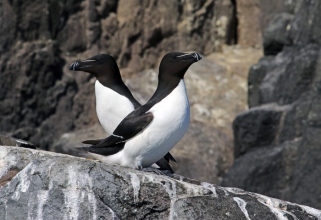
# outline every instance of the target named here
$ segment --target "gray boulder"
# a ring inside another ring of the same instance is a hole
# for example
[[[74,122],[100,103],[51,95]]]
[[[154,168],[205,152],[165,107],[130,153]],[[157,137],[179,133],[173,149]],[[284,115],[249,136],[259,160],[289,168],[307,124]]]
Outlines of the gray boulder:
[[[91,160],[48,152],[8,146],[0,146],[0,219],[145,219],[233,219],[237,220],[244,219],[321,219],[321,211],[309,207],[287,202],[234,188],[225,188],[175,175],[171,177],[157,175],[117,166],[113,166]]]
[[[321,167],[320,163],[321,157],[320,127],[321,123],[320,113],[321,107],[321,74],[320,44],[321,40],[321,1],[306,0],[301,3],[296,14],[288,25],[286,34],[289,44],[284,46],[275,56],[266,56],[251,68],[248,79],[249,87],[248,97],[250,110],[238,115],[234,122],[234,129],[235,143],[234,150],[236,158],[233,165],[223,180],[222,185],[237,187],[274,197],[311,206],[321,209]]]

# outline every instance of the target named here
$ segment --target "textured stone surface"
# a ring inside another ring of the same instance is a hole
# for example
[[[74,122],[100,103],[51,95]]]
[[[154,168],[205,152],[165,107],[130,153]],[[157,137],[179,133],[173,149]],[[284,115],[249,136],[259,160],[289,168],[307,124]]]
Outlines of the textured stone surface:
[[[233,219],[237,220],[244,219],[321,219],[321,211],[309,207],[287,202],[248,192],[235,188],[226,188],[185,178],[177,175],[172,178],[120,167],[108,165],[94,161],[59,154],[16,147],[0,146],[0,184],[6,181],[0,189],[0,219],[22,219],[26,218],[35,219],[167,219]],[[9,175],[11,179],[6,179]]]
[[[321,208],[321,178],[320,174],[321,170],[320,162],[321,158],[320,125],[321,94],[320,86],[321,74],[320,43],[321,27],[320,23],[321,19],[321,1],[304,0],[300,7],[287,27],[286,37],[290,43],[284,46],[281,51],[274,56],[266,56],[251,68],[249,75],[249,105],[251,109],[239,115],[234,122],[235,146],[234,152],[237,157],[234,164],[223,181],[223,186],[232,186],[307,205],[317,208]]]
[[[0,134],[0,145],[3,146],[17,146],[26,148],[35,149],[36,149],[35,145],[30,142],[23,140],[10,137],[3,135]]]
[[[278,138],[280,132],[278,129],[283,116],[288,106],[279,106],[274,104],[270,104],[254,108],[252,108],[248,111],[244,113],[238,115],[235,119],[233,123],[234,137],[234,146],[238,146],[234,150],[234,155],[236,158],[245,153],[253,148],[270,145]]]
[[[238,44],[242,45],[251,46],[261,45],[262,43],[262,35],[260,17],[261,19],[261,10],[259,2],[261,0],[236,0],[237,8],[236,6],[237,11],[238,31]]]
[[[282,50],[285,45],[289,45],[290,43],[289,39],[287,38],[288,34],[287,32],[291,29],[289,25],[293,18],[293,15],[288,13],[279,13],[281,14],[276,14],[273,18],[268,24],[265,30],[264,31],[264,43],[263,41],[264,53],[266,55],[275,55],[282,51]]]
[[[235,0],[236,4],[237,14],[237,39],[238,39],[237,43],[241,45],[254,46],[260,45],[267,39],[262,39],[262,36],[269,27],[272,22],[275,28],[276,23],[272,20],[274,20],[281,17],[279,16],[284,13],[291,15],[297,12],[302,0]],[[279,21],[279,27],[282,26],[283,21]]]

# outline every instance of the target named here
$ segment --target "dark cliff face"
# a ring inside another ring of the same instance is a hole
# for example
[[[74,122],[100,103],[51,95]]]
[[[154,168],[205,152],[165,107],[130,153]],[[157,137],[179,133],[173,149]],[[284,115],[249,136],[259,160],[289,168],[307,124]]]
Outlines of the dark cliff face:
[[[50,144],[63,133],[92,125],[97,121],[95,114],[92,76],[83,73],[75,74],[69,72],[67,67],[72,61],[101,53],[108,53],[114,56],[121,67],[127,67],[136,72],[146,68],[156,67],[159,58],[168,51],[195,50],[203,54],[207,54],[220,49],[223,43],[230,41],[228,31],[231,27],[231,21],[233,14],[233,4],[227,1],[193,1],[186,3],[179,1],[123,1],[109,0],[93,1],[89,0],[77,1],[72,0],[62,1],[9,1],[5,0],[0,3],[0,57],[0,131],[12,134],[16,137],[32,141],[37,145],[47,149]],[[216,22],[222,17],[227,18],[227,22],[216,28]],[[217,34],[219,28],[224,34]]]
[[[275,197],[309,205],[321,209],[321,165],[320,116],[321,104],[320,75],[321,71],[320,67],[321,19],[321,2],[306,0],[301,2],[299,8],[293,15],[287,14],[279,14],[269,24],[264,35],[265,56],[255,65],[250,70],[248,79],[249,91],[248,96],[249,110],[239,115],[235,120],[233,125],[235,140],[235,163],[223,181],[223,186],[234,186]]]

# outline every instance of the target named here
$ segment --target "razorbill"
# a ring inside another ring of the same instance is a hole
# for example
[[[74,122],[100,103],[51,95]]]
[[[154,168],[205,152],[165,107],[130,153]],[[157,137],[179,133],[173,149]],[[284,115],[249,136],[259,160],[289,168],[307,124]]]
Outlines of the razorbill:
[[[76,71],[82,71],[87,72],[93,74],[96,78],[95,86],[96,106],[96,110],[98,118],[101,124],[104,129],[108,134],[112,134],[117,126],[128,114],[141,105],[133,96],[128,88],[124,83],[121,77],[118,66],[114,58],[107,54],[101,54],[92,57],[86,60],[78,61],[72,63],[69,69]]]
[[[93,74],[97,79],[95,83],[96,106],[96,110],[98,118],[103,128],[108,134],[112,134],[117,126],[128,114],[141,105],[133,96],[128,88],[124,83],[121,77],[118,66],[114,58],[107,54],[100,54],[85,60],[73,62],[69,69],[75,71],[84,71]],[[175,158],[168,152],[165,157],[156,163],[161,169],[173,171],[168,162],[171,161],[176,162]],[[100,140],[88,140],[83,143],[92,144],[97,144]]]
[[[98,144],[82,148],[96,158],[107,163],[119,165],[136,169],[145,168],[162,159],[177,143],[184,135],[188,128],[190,120],[190,108],[184,82],[184,75],[190,65],[198,61],[202,58],[198,53],[190,53],[172,52],[165,55],[160,63],[157,89],[149,101],[144,105],[139,107],[124,118],[114,131],[112,135],[101,141]]]

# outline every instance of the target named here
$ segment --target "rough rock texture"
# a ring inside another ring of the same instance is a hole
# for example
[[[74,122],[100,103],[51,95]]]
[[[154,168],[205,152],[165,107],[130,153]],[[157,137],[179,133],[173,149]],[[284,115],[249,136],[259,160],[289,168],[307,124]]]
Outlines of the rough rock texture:
[[[320,55],[321,31],[321,13],[321,1],[305,0],[286,29],[285,35],[288,43],[274,56],[266,56],[250,69],[248,81],[249,85],[249,105],[251,109],[237,116],[233,124],[235,140],[235,156],[237,157],[233,166],[223,181],[223,186],[232,186],[307,205],[321,209],[321,173],[321,146],[320,137],[321,133],[320,126],[321,92],[320,88],[321,78],[321,59]]]
[[[321,211],[309,207],[287,202],[248,192],[235,188],[224,188],[207,183],[189,179],[179,176],[167,177],[116,166],[111,166],[94,161],[59,154],[16,147],[10,147],[0,146],[0,219],[126,219],[233,219],[237,220],[246,219],[321,219]]]
[[[260,19],[261,17],[261,10],[260,5],[258,2],[261,0],[236,0],[237,8],[236,6],[237,11],[238,33],[237,31],[238,37],[238,44],[243,45],[251,46],[260,45],[262,44],[262,35]]]
[[[79,73],[72,73],[67,69],[71,62],[77,59],[83,59],[101,53],[108,53],[115,56],[120,66],[136,73],[143,69],[156,67],[159,58],[169,51],[182,51],[195,50],[203,54],[208,54],[221,49],[223,44],[231,42],[235,36],[229,32],[233,30],[233,5],[230,0],[155,1],[143,0],[97,0],[67,1],[36,0],[16,1],[2,0],[0,4],[0,115],[0,131],[22,139],[29,140],[42,148],[48,149],[56,138],[67,132],[84,128],[94,125],[97,121],[95,113],[92,85],[93,78],[87,74]]]
[[[237,43],[244,46],[255,46],[263,44],[262,34],[264,34],[270,23],[275,23],[273,20],[277,19],[281,13],[289,14],[293,14],[297,11],[300,4],[301,4],[302,0],[236,0],[237,20]]]
[[[0,146],[14,146],[28,148],[32,149],[36,149],[35,145],[30,142],[19,139],[14,138],[3,135],[0,134]]]

